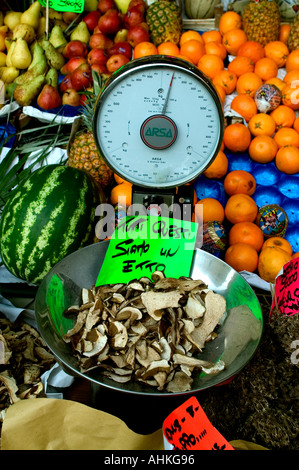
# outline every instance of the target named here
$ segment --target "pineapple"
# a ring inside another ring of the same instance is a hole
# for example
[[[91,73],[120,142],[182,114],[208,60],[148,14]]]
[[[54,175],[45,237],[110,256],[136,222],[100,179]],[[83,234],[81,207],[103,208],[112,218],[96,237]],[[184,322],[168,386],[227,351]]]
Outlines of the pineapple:
[[[271,41],[275,41],[279,39],[280,23],[280,10],[275,0],[251,0],[245,7],[242,18],[243,22],[243,28],[247,36],[247,39],[251,41],[256,41],[260,43],[264,46]]]
[[[292,24],[291,25],[290,33],[289,34],[287,44],[289,51],[291,52],[294,50],[299,48],[299,15],[297,15],[294,19]]]
[[[179,44],[180,39],[182,32],[182,17],[180,8],[175,1],[170,1],[159,0],[149,5],[146,15],[146,21],[149,28],[151,41],[154,43],[155,47],[164,42],[169,41],[175,44]]]
[[[68,151],[68,157],[67,164],[72,167],[87,171],[95,183],[104,190],[109,186],[113,178],[113,171],[105,162],[97,149],[92,130],[92,120],[96,93],[88,92],[86,101],[84,103],[83,111],[81,115],[81,120],[82,128],[76,133],[74,138],[70,140]]]

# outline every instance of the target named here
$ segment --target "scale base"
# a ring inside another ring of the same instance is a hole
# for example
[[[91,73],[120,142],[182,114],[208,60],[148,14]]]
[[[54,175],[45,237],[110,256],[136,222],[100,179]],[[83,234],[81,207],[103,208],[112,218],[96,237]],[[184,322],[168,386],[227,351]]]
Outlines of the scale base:
[[[145,189],[141,187],[133,185],[132,192],[132,205],[138,204],[144,207],[148,215],[167,217],[178,219],[182,219],[186,221],[191,221],[194,208],[194,189],[192,185],[188,185],[175,188],[165,189],[155,189],[153,190]]]

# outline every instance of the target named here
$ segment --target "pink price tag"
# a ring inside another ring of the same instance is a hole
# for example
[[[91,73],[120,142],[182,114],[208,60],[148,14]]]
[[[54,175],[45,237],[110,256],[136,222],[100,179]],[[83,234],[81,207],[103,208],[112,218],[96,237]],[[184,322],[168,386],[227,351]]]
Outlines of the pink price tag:
[[[298,274],[299,258],[295,258],[286,263],[283,267],[283,273],[276,278],[273,298],[272,300],[271,313],[276,306],[282,314],[289,316],[296,314],[299,310],[299,278]]]
[[[235,450],[213,426],[207,417],[204,411],[195,397],[192,397],[173,411],[163,422],[163,432],[166,439],[175,449],[182,450]]]

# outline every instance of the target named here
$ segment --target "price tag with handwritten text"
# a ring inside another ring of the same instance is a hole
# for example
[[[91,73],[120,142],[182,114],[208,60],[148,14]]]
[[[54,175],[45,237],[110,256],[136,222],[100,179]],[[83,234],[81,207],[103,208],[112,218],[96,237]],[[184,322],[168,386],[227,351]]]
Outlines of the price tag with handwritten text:
[[[125,217],[118,225],[110,240],[103,264],[99,273],[96,285],[101,285],[109,283],[127,282],[145,276],[150,277],[154,271],[163,271],[166,277],[172,277],[189,276],[192,264],[198,224],[187,221],[165,217],[139,215],[132,217]]]
[[[204,411],[195,397],[191,397],[191,398],[174,410],[163,422],[163,432],[166,439],[173,447],[175,449],[188,451],[189,450],[235,450],[229,443],[213,426],[207,417]]]
[[[39,3],[44,7],[46,7],[48,3],[49,8],[51,8],[57,11],[68,12],[78,13],[82,13],[84,9],[84,6],[85,0],[39,0]]]
[[[275,285],[275,289],[272,302],[271,312],[276,306],[282,314],[289,316],[293,315],[299,312],[299,277],[298,272],[299,262],[299,258],[295,258],[286,263],[283,267],[283,273],[276,278]]]

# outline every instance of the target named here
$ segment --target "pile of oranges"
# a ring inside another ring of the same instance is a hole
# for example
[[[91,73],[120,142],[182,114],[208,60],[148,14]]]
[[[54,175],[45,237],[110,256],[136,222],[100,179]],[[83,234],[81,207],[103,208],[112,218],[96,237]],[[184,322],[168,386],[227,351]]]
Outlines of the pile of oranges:
[[[299,49],[289,52],[287,42],[290,26],[286,24],[281,25],[279,40],[270,42],[264,47],[258,42],[248,40],[242,28],[242,18],[237,12],[228,11],[221,16],[218,29],[202,32],[191,30],[183,32],[178,45],[166,42],[156,46],[150,42],[140,42],[133,51],[134,58],[160,54],[181,58],[197,66],[210,80],[216,89],[223,106],[230,94],[230,109],[240,117],[240,121],[226,125],[221,148],[216,158],[204,174],[209,179],[223,179],[227,200],[224,206],[216,198],[206,198],[196,202],[203,206],[203,222],[211,221],[226,222],[230,225],[228,236],[228,247],[225,253],[225,261],[238,271],[245,270],[256,273],[267,282],[273,282],[283,265],[299,253],[294,253],[289,242],[283,237],[266,238],[256,222],[259,209],[252,197],[256,188],[255,178],[248,172],[241,170],[228,171],[228,159],[224,150],[234,153],[247,152],[252,161],[264,164],[274,161],[278,170],[289,175],[299,173],[299,118],[295,115],[299,107]],[[254,97],[256,90],[263,84],[275,85],[281,92],[281,101],[277,108],[267,113],[259,111]],[[124,194],[128,205],[131,201],[131,185],[120,180],[112,195],[111,203],[116,202],[120,194]]]

